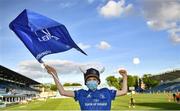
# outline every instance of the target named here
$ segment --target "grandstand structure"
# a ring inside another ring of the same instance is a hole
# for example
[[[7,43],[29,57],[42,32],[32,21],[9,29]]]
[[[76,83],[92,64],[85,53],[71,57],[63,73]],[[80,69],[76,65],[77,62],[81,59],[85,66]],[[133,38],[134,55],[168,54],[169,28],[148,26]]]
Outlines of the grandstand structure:
[[[161,84],[147,91],[150,92],[180,92],[180,78],[178,78],[171,81],[168,81],[160,83]]]
[[[18,103],[27,100],[29,100],[36,97],[40,94],[41,91],[40,90],[37,86],[42,84],[25,76],[21,74],[11,70],[5,67],[0,65],[0,101],[6,103]]]

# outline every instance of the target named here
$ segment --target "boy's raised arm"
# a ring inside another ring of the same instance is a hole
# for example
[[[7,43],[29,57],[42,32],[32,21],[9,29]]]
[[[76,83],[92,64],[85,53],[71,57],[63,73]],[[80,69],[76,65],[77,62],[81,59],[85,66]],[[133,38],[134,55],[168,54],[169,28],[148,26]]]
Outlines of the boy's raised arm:
[[[122,75],[123,79],[122,88],[121,90],[117,90],[116,96],[121,96],[126,94],[127,92],[127,71],[123,69],[121,69],[120,71],[119,69],[119,74]]]
[[[73,91],[69,91],[65,90],[60,82],[58,77],[57,74],[56,70],[52,67],[45,64],[44,65],[47,71],[51,76],[52,74],[53,80],[54,78],[55,83],[57,86],[58,92],[59,90],[60,95],[70,97],[74,97],[75,95]]]

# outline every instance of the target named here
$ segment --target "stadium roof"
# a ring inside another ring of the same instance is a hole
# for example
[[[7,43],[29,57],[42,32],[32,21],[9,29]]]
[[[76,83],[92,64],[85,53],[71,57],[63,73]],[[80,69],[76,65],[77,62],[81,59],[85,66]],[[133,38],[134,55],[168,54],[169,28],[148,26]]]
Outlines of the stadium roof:
[[[23,84],[28,85],[33,85],[42,84],[25,76],[20,74],[5,67],[1,65],[0,66],[0,78],[6,80],[14,82]]]

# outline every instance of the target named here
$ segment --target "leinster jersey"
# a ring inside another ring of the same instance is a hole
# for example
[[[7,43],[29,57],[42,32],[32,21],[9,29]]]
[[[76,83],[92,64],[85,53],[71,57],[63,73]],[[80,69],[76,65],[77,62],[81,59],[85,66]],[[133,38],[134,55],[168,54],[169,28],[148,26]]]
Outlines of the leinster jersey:
[[[110,90],[106,88],[101,88],[103,89],[98,89],[94,91],[90,90],[87,90],[81,89],[73,92],[75,92],[75,101],[79,101],[80,106],[81,110],[110,110],[111,108],[111,101],[115,99],[116,95],[116,90]]]

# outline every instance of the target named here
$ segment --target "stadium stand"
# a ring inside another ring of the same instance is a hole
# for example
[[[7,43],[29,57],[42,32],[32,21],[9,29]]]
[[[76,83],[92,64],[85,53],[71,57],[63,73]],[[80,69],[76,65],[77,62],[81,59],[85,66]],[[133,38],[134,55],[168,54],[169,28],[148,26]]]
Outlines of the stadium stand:
[[[37,96],[38,96],[41,91],[38,89],[34,87],[42,84],[38,82],[27,77],[9,69],[5,67],[0,65],[0,101],[6,103],[17,103],[22,102],[26,100],[29,100]]]
[[[159,85],[147,91],[150,92],[165,92],[163,91],[168,92],[179,92],[180,90],[180,78],[177,78],[177,79],[170,81],[163,82]]]
[[[145,91],[146,92],[174,92],[172,93],[180,91],[180,70],[178,67],[177,69],[171,70],[164,72],[162,72],[156,75],[151,76],[151,79],[154,80],[159,81],[160,83],[160,84],[150,89]]]

